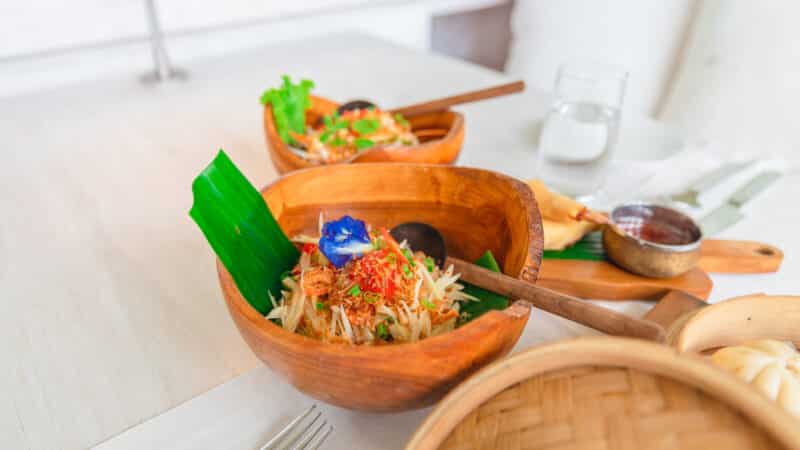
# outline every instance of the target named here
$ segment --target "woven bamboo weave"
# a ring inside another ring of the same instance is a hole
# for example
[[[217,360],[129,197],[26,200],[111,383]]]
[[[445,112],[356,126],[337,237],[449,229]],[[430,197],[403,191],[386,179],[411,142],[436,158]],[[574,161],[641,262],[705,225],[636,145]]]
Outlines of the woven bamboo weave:
[[[725,404],[692,387],[670,379],[633,369],[609,367],[581,367],[553,371],[532,377],[501,392],[465,416],[439,448],[443,450],[525,449],[570,450],[615,450],[684,449],[689,450],[782,449],[772,439]]]

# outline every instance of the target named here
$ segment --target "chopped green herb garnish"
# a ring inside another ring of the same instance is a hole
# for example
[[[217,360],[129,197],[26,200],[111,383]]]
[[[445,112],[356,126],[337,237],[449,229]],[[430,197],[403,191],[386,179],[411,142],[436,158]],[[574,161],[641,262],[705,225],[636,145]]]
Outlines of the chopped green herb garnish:
[[[358,284],[354,284],[349,290],[348,293],[352,296],[358,296],[361,294],[361,290],[359,285]]]
[[[434,259],[428,256],[424,259],[424,263],[428,271],[429,272],[433,272],[434,266],[435,268],[435,263]]]
[[[325,306],[324,303],[320,302],[317,302],[315,305],[315,307],[317,311],[321,311],[324,310]]]
[[[351,128],[355,131],[362,135],[370,134],[376,131],[380,128],[380,121],[376,119],[361,119],[352,123]]]
[[[375,304],[380,298],[380,296],[376,293],[369,292],[364,294],[364,301],[369,304]]]
[[[436,307],[436,305],[434,303],[427,299],[423,299],[422,298],[421,303],[426,309],[430,310],[434,310]]]
[[[375,238],[373,241],[373,249],[376,250],[380,250],[382,247],[381,239],[379,238]]]
[[[319,138],[321,142],[325,143],[335,136],[338,130],[349,128],[349,121],[340,118],[338,112],[334,112],[335,114],[323,116],[324,129],[323,133],[321,133]],[[341,146],[347,143],[339,137],[335,137],[334,141],[330,144],[333,146]]]
[[[402,126],[407,126],[409,123],[401,114],[397,113],[394,116],[395,121]]]
[[[385,324],[382,322],[376,326],[376,333],[378,337],[385,340],[389,337],[388,329]]]
[[[408,265],[407,264],[403,264],[402,269],[405,277],[407,278],[411,278],[412,274],[412,273]]]
[[[371,147],[375,145],[374,141],[371,140],[366,138],[356,138],[354,142],[355,146],[358,150],[363,150]]]
[[[385,319],[386,323],[387,323],[391,325],[392,323],[393,325],[395,321],[394,320],[392,317],[388,317]]]
[[[415,267],[415,263],[413,259],[413,255],[409,249],[402,249],[403,254],[406,258],[411,266],[411,267]]]
[[[395,254],[393,253],[389,253],[388,255],[387,253],[386,259],[388,262],[393,264],[397,262],[396,261],[397,259]]]

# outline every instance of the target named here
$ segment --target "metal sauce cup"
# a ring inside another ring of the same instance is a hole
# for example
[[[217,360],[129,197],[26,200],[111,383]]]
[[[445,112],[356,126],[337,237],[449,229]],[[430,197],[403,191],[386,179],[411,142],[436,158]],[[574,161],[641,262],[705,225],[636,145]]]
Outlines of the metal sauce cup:
[[[611,213],[609,218],[610,224],[603,230],[603,243],[608,257],[617,265],[633,273],[652,278],[670,278],[683,274],[695,267],[699,258],[702,233],[699,226],[688,216],[676,210],[662,206],[644,203],[628,203],[615,208]]]

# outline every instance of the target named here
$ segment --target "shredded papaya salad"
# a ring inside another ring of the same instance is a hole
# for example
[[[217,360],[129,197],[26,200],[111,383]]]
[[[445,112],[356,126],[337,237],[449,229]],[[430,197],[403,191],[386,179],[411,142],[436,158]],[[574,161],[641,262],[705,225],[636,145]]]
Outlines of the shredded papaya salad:
[[[293,83],[289,77],[284,75],[282,84],[278,87],[266,90],[260,100],[265,105],[271,105],[276,128],[281,140],[290,146],[300,156],[311,162],[323,164],[347,161],[364,151],[376,147],[414,146],[419,143],[418,137],[412,132],[411,125],[401,114],[392,114],[375,107],[369,107],[345,111],[341,115],[337,112],[323,117],[321,123],[306,123],[306,112],[311,108],[312,102],[310,91],[315,87],[311,80],[302,80],[298,83]]]
[[[432,259],[421,252],[410,249],[406,242],[396,242],[386,229],[373,229],[361,221],[346,215],[337,220],[325,223],[320,220],[320,238],[299,235],[292,240],[303,245],[299,263],[282,279],[283,287],[282,296],[267,316],[287,330],[328,342],[356,344],[376,344],[412,342],[447,332],[455,328],[459,313],[459,302],[478,300],[465,292],[451,266],[442,271]]]
[[[330,116],[324,116],[322,125],[318,127],[309,129],[306,134],[290,132],[288,134],[306,150],[305,156],[307,160],[324,163],[330,163],[345,160],[353,157],[362,151],[377,146],[387,147],[415,145],[419,143],[417,136],[412,132],[409,122],[398,114],[394,115],[376,108],[365,108],[346,111],[340,115],[336,113]]]

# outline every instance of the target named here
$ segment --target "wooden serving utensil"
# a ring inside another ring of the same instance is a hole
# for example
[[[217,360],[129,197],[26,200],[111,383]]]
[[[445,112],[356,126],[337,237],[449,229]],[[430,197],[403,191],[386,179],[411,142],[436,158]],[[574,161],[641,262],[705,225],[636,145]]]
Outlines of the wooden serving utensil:
[[[523,299],[541,309],[603,332],[614,335],[634,337],[660,342],[665,341],[666,333],[664,327],[654,322],[636,318],[560,293],[528,283],[501,273],[493,272],[457,258],[447,256],[443,237],[435,228],[427,224],[411,222],[398,225],[389,232],[397,240],[406,240],[411,248],[422,251],[444,267],[452,265],[455,272],[460,274],[460,279],[477,286],[508,297]]]
[[[391,113],[398,113],[404,116],[412,116],[420,114],[445,110],[453,106],[468,103],[489,99],[523,91],[525,88],[525,83],[521,80],[488,88],[471,91],[464,93],[433,100],[392,109]]]
[[[491,87],[467,92],[455,95],[400,107],[389,110],[390,113],[396,114],[400,114],[407,117],[422,114],[446,110],[453,106],[493,98],[523,91],[526,85],[523,80],[513,82]],[[342,104],[336,110],[341,114],[350,110],[372,107],[378,106],[368,100],[353,100]]]
[[[446,257],[445,266],[453,265],[455,273],[459,273],[462,280],[504,296],[526,300],[538,308],[608,334],[640,338],[660,342],[665,341],[666,331],[662,326],[652,321],[640,319],[589,303],[583,300],[531,284],[503,274],[485,269],[457,258]]]

